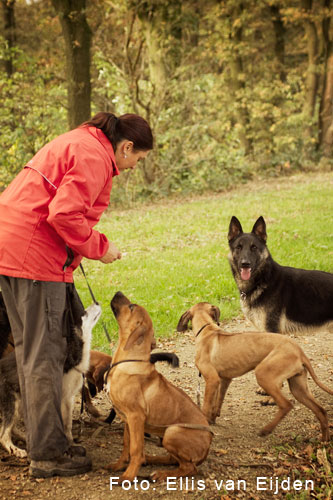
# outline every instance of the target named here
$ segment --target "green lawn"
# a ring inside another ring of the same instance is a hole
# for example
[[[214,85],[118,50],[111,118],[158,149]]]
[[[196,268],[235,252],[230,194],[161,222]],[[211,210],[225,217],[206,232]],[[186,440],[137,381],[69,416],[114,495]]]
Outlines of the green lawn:
[[[103,308],[103,318],[112,338],[116,341],[117,327],[108,303],[116,291],[120,290],[133,301],[145,307],[151,315],[157,337],[169,337],[173,334],[180,316],[191,305],[200,301],[208,301],[220,307],[222,321],[237,316],[240,312],[238,291],[232,277],[227,258],[228,252],[227,233],[231,215],[238,216],[245,232],[250,232],[257,217],[264,216],[267,225],[268,246],[273,257],[279,264],[333,272],[333,174],[321,174],[303,175],[244,185],[228,193],[181,200],[174,200],[124,211],[110,209],[102,218],[97,228],[113,241],[123,253],[123,259],[109,265],[83,259],[83,265],[94,293]],[[92,302],[82,273],[78,269],[75,273],[75,283],[86,307]],[[100,322],[95,328],[93,338],[93,348],[108,352],[109,348]]]

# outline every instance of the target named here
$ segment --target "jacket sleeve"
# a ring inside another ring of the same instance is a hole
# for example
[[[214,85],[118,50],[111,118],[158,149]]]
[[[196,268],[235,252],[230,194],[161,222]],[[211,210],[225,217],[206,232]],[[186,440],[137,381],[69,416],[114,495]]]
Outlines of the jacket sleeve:
[[[108,206],[112,180],[111,167],[106,162],[102,155],[93,158],[91,152],[81,150],[71,154],[68,161],[70,166],[65,174],[49,207],[49,213],[47,221],[70,248],[82,256],[92,259],[98,259],[104,256],[108,249],[109,243],[106,236],[92,228],[99,220],[103,212]]]

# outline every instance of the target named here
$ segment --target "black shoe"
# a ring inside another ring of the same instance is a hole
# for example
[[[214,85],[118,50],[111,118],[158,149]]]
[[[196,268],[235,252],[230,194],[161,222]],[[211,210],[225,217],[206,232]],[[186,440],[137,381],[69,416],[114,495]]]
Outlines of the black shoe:
[[[73,457],[81,457],[86,456],[86,450],[83,446],[77,445],[72,445],[68,447],[67,453]]]
[[[60,457],[56,459],[39,461],[31,460],[29,471],[30,476],[37,478],[47,478],[55,476],[72,476],[89,472],[92,468],[91,458],[79,456],[72,456],[66,452]]]

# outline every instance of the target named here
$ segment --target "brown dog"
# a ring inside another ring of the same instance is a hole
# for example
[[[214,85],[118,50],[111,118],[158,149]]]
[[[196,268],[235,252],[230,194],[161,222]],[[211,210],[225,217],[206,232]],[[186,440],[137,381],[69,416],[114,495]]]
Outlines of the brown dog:
[[[104,383],[104,375],[109,368],[111,364],[112,360],[111,356],[105,353],[93,350],[90,350],[90,362],[88,371],[85,373],[86,381],[87,379],[88,388],[84,384],[83,392],[86,409],[88,413],[97,418],[100,417],[100,414],[93,404],[90,396],[94,397],[98,392],[102,391]],[[110,414],[107,420],[109,423]]]
[[[204,461],[208,453],[212,436],[207,420],[201,411],[183,391],[173,385],[157,372],[150,360],[150,351],[156,345],[152,322],[146,310],[141,306],[131,303],[121,292],[117,292],[110,303],[119,326],[119,341],[107,381],[107,388],[114,407],[117,413],[125,422],[123,451],[118,461],[107,468],[116,471],[126,468],[119,481],[127,480],[131,481],[137,476],[140,466],[145,463],[156,464],[179,464],[179,468],[174,470],[156,471],[153,475],[153,480],[163,480],[169,476],[178,477],[195,474],[197,470],[196,466]],[[147,456],[144,452],[144,432],[163,437],[162,445],[169,452],[169,456]]]
[[[88,387],[83,386],[84,402],[88,413],[97,418],[99,418],[100,414],[91,401],[91,397],[93,397],[104,388],[104,378],[106,373],[110,368],[112,361],[112,357],[105,353],[91,349],[90,354],[90,363],[89,368],[85,375]],[[165,361],[174,367],[179,367],[179,360],[176,354],[162,352],[160,353],[152,353],[150,356],[150,362],[153,364],[160,361]],[[104,421],[107,423],[112,423],[116,415],[112,408],[108,416]]]
[[[292,403],[283,396],[281,389],[283,381],[288,380],[290,390],[296,399],[314,412],[320,422],[323,441],[329,441],[329,426],[326,412],[316,401],[309,391],[307,383],[307,372],[309,372],[316,384],[329,394],[333,392],[318,380],[309,360],[297,343],[283,335],[279,334],[253,332],[237,333],[224,332],[214,321],[218,322],[220,313],[219,309],[206,302],[202,302],[197,304],[183,314],[180,319],[177,327],[177,331],[185,331],[190,320],[194,332],[196,332],[196,355],[195,362],[198,369],[205,379],[206,385],[203,410],[209,421],[213,423],[219,414],[226,393],[232,379],[254,370],[258,383],[266,392],[272,396],[279,408],[276,417],[267,425],[261,429],[260,435],[266,435],[272,432],[277,425],[287,414],[292,408]]]

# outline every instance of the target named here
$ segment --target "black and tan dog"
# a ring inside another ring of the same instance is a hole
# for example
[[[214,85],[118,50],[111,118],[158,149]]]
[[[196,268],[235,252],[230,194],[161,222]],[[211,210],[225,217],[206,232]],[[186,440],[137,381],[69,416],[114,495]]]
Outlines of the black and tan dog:
[[[314,398],[308,388],[307,381],[308,372],[317,385],[323,390],[333,395],[333,391],[320,382],[315,374],[310,361],[296,342],[284,335],[260,332],[231,333],[223,331],[215,322],[219,320],[220,312],[218,308],[206,302],[202,302],[193,306],[181,316],[177,327],[177,331],[186,331],[190,320],[196,336],[196,347],[195,362],[206,383],[203,411],[210,422],[215,422],[216,417],[220,415],[220,410],[226,393],[232,379],[254,370],[258,383],[268,394],[272,396],[278,406],[278,411],[275,417],[271,422],[261,429],[260,435],[266,435],[272,432],[277,425],[288,413],[292,408],[292,404],[281,392],[281,384],[287,379],[290,390],[296,399],[310,409],[316,416],[320,422],[323,441],[329,441],[329,426],[326,412]]]
[[[107,380],[107,388],[114,407],[125,423],[123,452],[116,463],[107,467],[115,472],[126,468],[119,481],[127,480],[132,481],[137,475],[142,464],[179,464],[179,468],[172,470],[158,470],[153,475],[153,480],[163,480],[169,476],[178,477],[196,474],[198,465],[205,460],[211,444],[212,436],[206,417],[188,396],[180,389],[174,386],[159,373],[150,361],[150,352],[156,346],[152,322],[146,310],[140,306],[132,303],[119,291],[111,300],[111,306],[119,326],[119,341]],[[169,452],[169,456],[147,456],[144,452],[144,431],[163,437],[162,445]]]
[[[305,333],[316,332],[322,329],[333,330],[333,274],[321,271],[299,269],[280,265],[274,261],[266,245],[267,236],[266,231],[266,225],[263,217],[259,217],[255,223],[251,233],[244,233],[238,219],[233,216],[230,222],[228,236],[230,251],[229,258],[231,269],[240,293],[240,301],[243,312],[258,330],[280,333]]]

